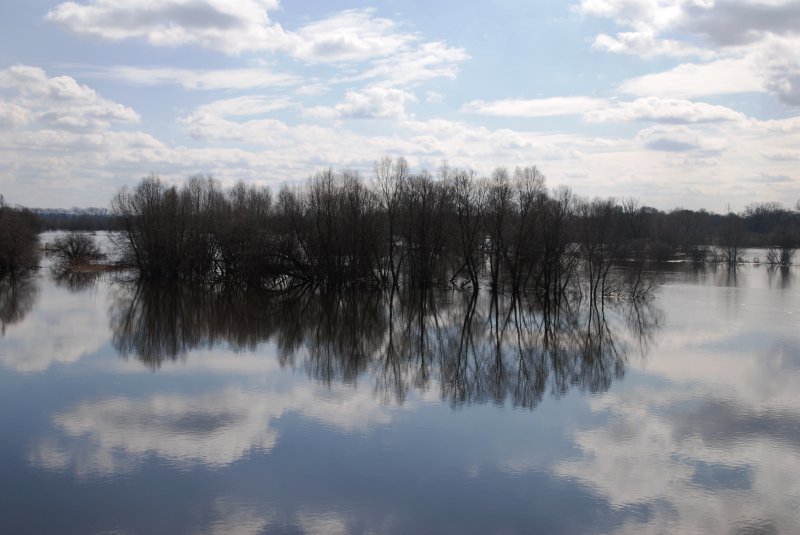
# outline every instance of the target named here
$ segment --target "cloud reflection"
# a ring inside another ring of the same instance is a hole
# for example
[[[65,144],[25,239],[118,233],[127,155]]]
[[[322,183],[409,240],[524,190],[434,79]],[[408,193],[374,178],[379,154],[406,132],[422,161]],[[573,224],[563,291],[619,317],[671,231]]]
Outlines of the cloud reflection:
[[[50,287],[46,288],[46,299],[42,299],[33,311],[33,305],[38,293],[41,279],[20,282],[14,287],[0,281],[0,324],[4,337],[0,337],[0,363],[16,372],[32,373],[45,371],[55,363],[74,363],[81,358],[98,350],[108,340],[108,331],[104,327],[106,313],[105,306],[105,293],[102,286],[98,286],[98,291],[91,295],[80,295]]]
[[[608,421],[599,427],[589,427],[575,432],[574,440],[581,453],[578,458],[557,463],[554,470],[559,475],[582,482],[595,490],[617,508],[628,508],[646,504],[653,510],[653,518],[630,520],[620,531],[634,533],[665,530],[677,533],[763,533],[792,532],[796,527],[800,489],[795,476],[800,470],[800,404],[796,394],[800,386],[797,348],[786,342],[775,344],[759,359],[729,355],[725,360],[730,369],[719,372],[707,382],[687,382],[683,371],[659,386],[642,387],[591,399],[590,405],[594,413],[607,415]],[[662,362],[660,371],[669,379],[670,368]],[[700,355],[689,355],[690,359],[699,360]]]
[[[374,401],[369,392],[342,388],[332,391],[306,383],[302,383],[286,391],[247,391],[237,387],[197,396],[159,394],[143,399],[119,397],[81,403],[54,416],[53,423],[64,435],[62,440],[41,442],[28,456],[32,464],[48,470],[72,470],[80,477],[125,473],[134,469],[148,456],[154,456],[179,468],[186,468],[198,465],[217,469],[233,463],[253,452],[268,452],[274,448],[280,435],[275,423],[286,413],[297,413],[311,419],[347,432],[364,430],[376,425],[388,423],[391,418],[389,410]]]

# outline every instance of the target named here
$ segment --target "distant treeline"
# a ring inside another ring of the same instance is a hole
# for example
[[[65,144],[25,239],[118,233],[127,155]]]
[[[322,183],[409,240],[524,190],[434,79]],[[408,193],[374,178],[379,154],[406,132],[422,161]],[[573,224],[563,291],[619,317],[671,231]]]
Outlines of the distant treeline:
[[[42,231],[62,230],[71,231],[117,231],[122,229],[119,218],[112,214],[105,208],[87,208],[53,209],[32,208],[30,211],[35,215]]]

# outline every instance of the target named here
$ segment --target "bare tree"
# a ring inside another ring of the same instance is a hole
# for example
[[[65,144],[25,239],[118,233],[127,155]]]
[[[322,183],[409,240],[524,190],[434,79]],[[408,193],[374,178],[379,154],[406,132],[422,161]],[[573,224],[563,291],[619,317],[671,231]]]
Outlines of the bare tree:
[[[47,254],[54,260],[54,267],[62,271],[88,265],[106,257],[100,249],[91,235],[80,232],[70,232],[55,239],[48,245]]]
[[[460,273],[465,270],[474,290],[479,289],[479,281],[482,270],[481,246],[483,241],[483,221],[485,210],[487,187],[485,181],[478,181],[474,172],[465,170],[449,170],[445,173],[445,179],[449,182],[452,193],[458,231],[458,241],[461,261],[461,265],[455,272],[451,281]]]
[[[20,208],[12,208],[0,201],[0,278],[9,275],[13,277],[21,272],[38,266],[39,258],[39,249],[38,226],[35,218],[30,211]]]
[[[391,284],[392,288],[397,288],[400,278],[400,272],[404,258],[402,251],[402,245],[399,241],[399,219],[402,200],[409,175],[407,162],[404,158],[400,157],[393,161],[390,157],[385,157],[374,164],[374,181],[381,209],[383,213],[385,222],[386,248],[380,251],[377,259],[381,278],[385,284]]]

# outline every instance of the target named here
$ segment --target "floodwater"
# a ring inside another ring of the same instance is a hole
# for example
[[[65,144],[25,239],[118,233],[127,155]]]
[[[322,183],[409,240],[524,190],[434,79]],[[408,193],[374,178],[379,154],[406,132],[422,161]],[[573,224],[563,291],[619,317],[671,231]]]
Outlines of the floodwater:
[[[47,270],[15,286],[0,285],[0,533],[254,533],[798,533],[800,522],[800,271],[753,266],[699,271],[678,264],[663,272],[664,284],[648,303],[606,302],[597,308],[573,302],[556,311],[506,297],[438,290],[422,295],[355,292],[328,296],[294,294],[281,298],[130,284],[107,276],[54,278]]]

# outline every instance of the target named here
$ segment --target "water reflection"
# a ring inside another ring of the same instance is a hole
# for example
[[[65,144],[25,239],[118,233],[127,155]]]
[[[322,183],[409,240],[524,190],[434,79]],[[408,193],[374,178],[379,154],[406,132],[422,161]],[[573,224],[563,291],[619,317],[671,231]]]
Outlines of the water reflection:
[[[56,364],[73,365],[83,358],[95,354],[108,340],[106,292],[105,286],[98,286],[94,292],[76,293],[66,290],[54,283],[50,277],[36,277],[30,280],[18,281],[17,286],[7,286],[0,283],[0,312],[2,325],[0,343],[0,364],[16,373],[39,374],[49,369]]]
[[[558,397],[574,387],[593,392],[606,390],[614,379],[622,376],[629,356],[646,354],[664,316],[651,302],[621,302],[587,303],[578,299],[564,300],[556,306],[543,306],[534,299],[485,293],[434,291],[391,294],[355,291],[325,295],[311,292],[275,295],[241,294],[170,285],[119,285],[112,302],[110,315],[114,346],[123,356],[134,356],[151,369],[158,369],[164,361],[180,358],[192,350],[226,344],[235,351],[250,350],[269,340],[276,344],[280,365],[305,370],[308,375],[328,385],[336,383],[356,384],[363,376],[374,379],[374,393],[384,401],[402,404],[410,389],[427,390],[433,386],[453,405],[510,401],[514,406],[535,407],[547,393]]]
[[[789,289],[793,287],[792,269],[788,266],[769,266],[767,269],[768,283],[771,288],[782,289]]]
[[[64,288],[72,292],[81,292],[93,288],[97,283],[101,276],[101,272],[96,270],[77,270],[67,267],[53,265],[50,270],[51,277],[57,286]]]
[[[746,265],[739,270],[737,288],[722,287],[727,271],[674,271],[655,304],[571,300],[546,308],[531,299],[458,292],[249,295],[175,287],[113,285],[105,277],[92,292],[75,293],[41,279],[39,304],[1,340],[0,358],[11,370],[49,373],[0,374],[7,398],[2,428],[9,430],[0,459],[9,489],[1,507],[12,532],[49,532],[73,520],[75,532],[185,532],[520,533],[705,533],[794,532],[797,524],[800,460],[800,345],[794,319],[800,311],[797,292],[777,291],[780,272]],[[41,343],[19,352],[7,342],[42,335],[65,347],[85,344],[81,352],[43,349]],[[106,350],[109,339],[127,358]],[[31,502],[49,515],[30,515]]]
[[[10,277],[0,278],[0,336],[5,336],[7,327],[23,320],[28,313],[33,309],[38,292],[37,279],[33,276],[21,277]]]
[[[373,402],[367,391],[335,390],[332,395],[304,382],[287,388],[268,391],[245,389],[238,386],[216,390],[200,395],[158,394],[142,399],[122,396],[82,402],[55,415],[52,422],[64,435],[55,440],[43,441],[29,452],[29,462],[50,470],[70,470],[83,479],[99,475],[117,475],[134,471],[152,454],[173,466],[184,469],[199,465],[214,469],[225,467],[254,452],[268,453],[274,448],[280,435],[275,425],[284,415],[295,414],[346,432],[364,431],[375,425],[388,423],[390,417],[385,408]]]

